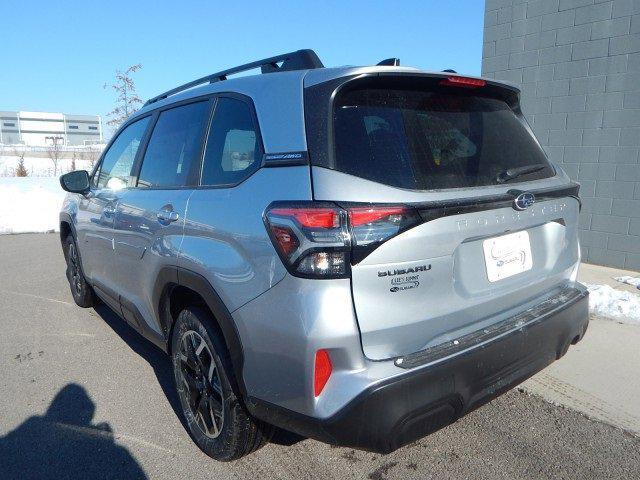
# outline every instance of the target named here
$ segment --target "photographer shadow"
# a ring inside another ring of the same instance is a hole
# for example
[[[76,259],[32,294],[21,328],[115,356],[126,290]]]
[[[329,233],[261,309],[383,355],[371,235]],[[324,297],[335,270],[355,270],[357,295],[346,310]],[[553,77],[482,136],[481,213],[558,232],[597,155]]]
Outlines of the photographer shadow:
[[[105,479],[110,478],[147,479],[143,469],[129,451],[123,446],[116,443],[112,429],[108,423],[92,424],[96,407],[84,388],[76,384],[68,384],[57,393],[43,416],[32,416],[4,437],[0,437],[0,471],[3,479]]]

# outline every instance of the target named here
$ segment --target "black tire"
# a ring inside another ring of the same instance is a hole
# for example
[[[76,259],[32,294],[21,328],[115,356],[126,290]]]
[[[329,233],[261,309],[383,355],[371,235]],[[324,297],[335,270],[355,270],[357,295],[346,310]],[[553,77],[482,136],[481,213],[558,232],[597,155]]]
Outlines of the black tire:
[[[189,434],[198,447],[209,456],[219,461],[230,461],[235,460],[258,449],[268,441],[273,430],[267,425],[251,417],[231,384],[235,384],[228,351],[220,335],[213,326],[214,321],[208,312],[198,307],[189,307],[180,313],[172,331],[171,341],[172,363],[176,388]],[[215,365],[212,371],[211,360]]]
[[[92,288],[86,280],[82,268],[76,242],[72,235],[68,235],[64,242],[64,252],[67,265],[66,274],[74,301],[79,306],[85,308],[93,307],[97,303],[95,294]]]

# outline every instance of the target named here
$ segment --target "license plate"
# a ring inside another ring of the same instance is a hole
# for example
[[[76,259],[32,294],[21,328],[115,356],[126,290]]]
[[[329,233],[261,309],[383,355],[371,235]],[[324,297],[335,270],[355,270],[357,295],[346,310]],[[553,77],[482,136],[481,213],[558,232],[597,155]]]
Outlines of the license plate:
[[[514,233],[505,235],[484,240],[483,245],[487,275],[489,282],[495,282],[532,269],[532,256],[529,235],[527,231],[521,231]]]

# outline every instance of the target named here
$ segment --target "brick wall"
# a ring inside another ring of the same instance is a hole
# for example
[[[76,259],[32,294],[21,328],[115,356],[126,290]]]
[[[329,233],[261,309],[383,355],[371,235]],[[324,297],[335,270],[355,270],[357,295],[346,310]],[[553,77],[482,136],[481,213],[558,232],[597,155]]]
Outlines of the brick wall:
[[[580,220],[580,236],[584,260],[593,263],[640,270],[640,0],[486,0],[485,10],[482,72],[484,76],[516,83],[522,88],[522,108],[551,160],[561,165],[570,176],[582,184],[583,209]]]

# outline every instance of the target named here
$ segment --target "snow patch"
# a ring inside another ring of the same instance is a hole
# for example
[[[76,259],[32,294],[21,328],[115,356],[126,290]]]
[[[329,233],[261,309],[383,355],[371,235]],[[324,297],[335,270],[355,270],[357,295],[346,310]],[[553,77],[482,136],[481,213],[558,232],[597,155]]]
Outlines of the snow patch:
[[[627,291],[617,290],[608,285],[587,285],[589,292],[589,307],[592,314],[605,318],[615,320],[624,323],[634,325],[640,325],[640,295]]]
[[[47,158],[26,156],[22,159],[29,176],[42,177],[56,177],[60,174],[65,173],[72,170],[72,164],[73,160],[69,158],[60,158],[58,166],[58,175],[54,174],[54,169],[52,161]],[[17,156],[0,155],[0,177],[14,177],[19,160]],[[91,171],[93,163],[87,160],[75,159],[75,169],[83,169]]]
[[[0,234],[46,232],[59,230],[59,213],[66,193],[61,189],[58,178],[26,177],[7,177],[0,179]]]
[[[614,277],[615,280],[621,283],[627,284],[633,286],[634,286],[639,289],[640,289],[640,277],[624,276],[620,276],[618,277]]]

